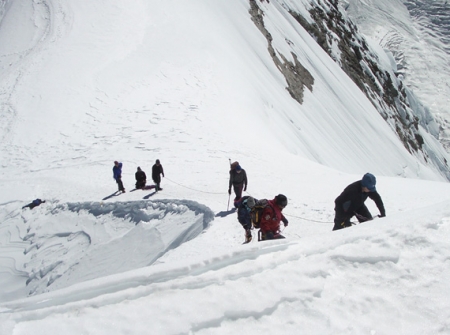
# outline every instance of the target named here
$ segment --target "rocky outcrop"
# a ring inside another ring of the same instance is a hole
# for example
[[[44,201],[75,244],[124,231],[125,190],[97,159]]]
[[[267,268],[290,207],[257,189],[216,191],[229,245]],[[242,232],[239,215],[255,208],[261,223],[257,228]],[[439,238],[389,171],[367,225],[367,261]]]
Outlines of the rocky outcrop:
[[[266,38],[268,43],[268,51],[277,67],[284,76],[288,85],[286,89],[295,100],[301,104],[303,103],[303,97],[304,87],[306,87],[312,92],[314,83],[314,79],[307,69],[299,62],[297,57],[294,53],[290,53],[294,60],[294,62],[289,61],[286,57],[279,52],[274,50],[272,43],[272,37],[269,31],[265,27],[263,18],[264,14],[257,4],[255,0],[250,0],[250,11],[251,19]],[[276,56],[280,54],[280,58]]]
[[[310,24],[298,13],[290,11],[291,15],[312,35],[316,38],[321,47],[334,59],[354,82],[362,90],[384,118],[391,126],[410,153],[420,151],[424,141],[418,130],[419,119],[414,114],[409,105],[405,88],[399,80],[386,70],[379,67],[377,56],[371,52],[364,39],[358,32],[357,27],[349,20],[345,18],[339,9],[337,0],[331,0],[325,4],[313,6],[309,13],[316,23]],[[331,44],[336,44],[340,51],[340,55],[333,54]]]

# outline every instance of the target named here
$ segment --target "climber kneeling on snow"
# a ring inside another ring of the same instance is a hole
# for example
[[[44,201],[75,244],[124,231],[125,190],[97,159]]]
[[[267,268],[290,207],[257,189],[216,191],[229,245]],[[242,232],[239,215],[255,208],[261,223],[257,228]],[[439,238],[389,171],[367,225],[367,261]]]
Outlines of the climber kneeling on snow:
[[[140,167],[137,167],[137,171],[135,174],[136,183],[135,185],[136,189],[144,189],[146,185],[146,175],[144,171],[142,171]]]
[[[386,215],[383,202],[375,187],[376,183],[376,179],[374,175],[370,173],[366,173],[360,181],[357,181],[347,186],[344,190],[335,200],[335,213],[334,226],[333,230],[336,230],[352,226],[350,220],[355,215],[360,223],[366,221],[374,219],[366,206],[364,203],[369,196],[375,203],[380,212],[380,217],[384,217]]]
[[[281,212],[287,205],[287,199],[285,195],[279,194],[273,200],[269,200],[263,211],[261,216],[260,229],[260,239],[263,240],[279,239],[286,238],[280,234],[280,223],[283,222],[285,227],[288,225],[288,221]]]

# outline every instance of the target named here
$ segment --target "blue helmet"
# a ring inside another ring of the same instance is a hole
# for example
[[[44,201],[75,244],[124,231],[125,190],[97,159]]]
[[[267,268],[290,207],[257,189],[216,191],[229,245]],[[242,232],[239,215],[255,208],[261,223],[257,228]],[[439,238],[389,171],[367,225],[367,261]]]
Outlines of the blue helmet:
[[[371,192],[376,192],[376,186],[375,188],[376,182],[376,177],[372,174],[370,173],[366,173],[363,177],[361,181],[363,187],[366,187]]]

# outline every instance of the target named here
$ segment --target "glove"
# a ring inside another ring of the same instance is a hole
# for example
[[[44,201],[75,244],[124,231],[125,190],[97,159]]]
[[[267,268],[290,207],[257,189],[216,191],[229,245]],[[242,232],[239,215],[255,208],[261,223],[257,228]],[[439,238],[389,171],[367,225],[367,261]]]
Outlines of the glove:
[[[228,189],[228,194],[231,195],[231,189],[232,188]]]
[[[286,218],[283,218],[282,220],[284,224],[284,227],[287,227],[289,222],[288,221]]]

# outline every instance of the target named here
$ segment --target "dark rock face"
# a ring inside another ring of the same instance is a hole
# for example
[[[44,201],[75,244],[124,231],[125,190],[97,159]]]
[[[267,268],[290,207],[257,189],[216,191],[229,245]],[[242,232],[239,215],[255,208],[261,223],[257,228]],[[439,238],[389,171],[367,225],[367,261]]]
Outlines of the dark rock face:
[[[390,73],[378,67],[378,59],[369,49],[365,41],[358,33],[357,27],[350,21],[346,20],[338,8],[337,0],[330,0],[327,7],[316,6],[309,12],[315,23],[310,25],[300,14],[290,11],[291,15],[313,36],[317,39],[319,44],[341,67],[354,82],[362,90],[384,118],[395,130],[409,152],[421,150],[423,140],[418,132],[418,119],[412,112],[406,97],[406,93],[402,84],[393,85],[398,82],[398,78],[392,78]],[[337,43],[342,56],[337,60],[331,52],[331,43]]]
[[[303,103],[303,97],[304,87],[307,87],[311,92],[313,89],[314,79],[307,69],[299,62],[297,56],[292,53],[295,62],[288,61],[286,57],[279,53],[281,58],[281,61],[278,57],[272,45],[272,37],[269,31],[264,27],[263,11],[260,9],[255,0],[250,0],[250,13],[252,20],[261,32],[266,37],[268,44],[268,51],[277,67],[284,76],[288,84],[287,91],[290,93],[291,97],[301,104]]]

